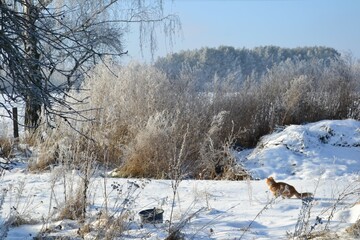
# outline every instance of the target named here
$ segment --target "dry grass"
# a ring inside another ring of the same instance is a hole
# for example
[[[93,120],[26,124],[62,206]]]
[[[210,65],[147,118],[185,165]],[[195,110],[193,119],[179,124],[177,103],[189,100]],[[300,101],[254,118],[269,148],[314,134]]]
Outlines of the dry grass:
[[[164,114],[159,113],[150,119],[144,129],[138,133],[133,143],[128,149],[127,160],[120,170],[122,177],[141,177],[164,178],[164,169],[169,167],[169,159],[171,159],[172,155],[171,147],[173,147],[171,136],[173,133],[173,126]]]
[[[10,217],[8,221],[10,222],[12,227],[17,227],[23,225],[34,225],[39,223],[39,221],[34,219],[27,215],[23,215],[17,214],[17,215]]]
[[[37,151],[34,153],[29,162],[29,170],[33,172],[45,171],[50,169],[50,166],[55,164],[58,162],[59,148],[59,144],[61,144],[61,138],[60,134],[56,131],[47,127],[46,125],[41,125],[41,127],[35,131],[30,135],[27,135],[24,141],[28,144],[34,145],[38,146]],[[61,137],[66,137],[64,135]]]
[[[358,220],[352,225],[346,229],[346,231],[351,237],[356,238],[360,238],[360,219]]]
[[[339,239],[339,235],[331,231],[327,230],[322,230],[324,231],[317,231],[303,236],[299,236],[298,239],[306,239],[323,240],[335,240]]]
[[[84,151],[90,151],[92,156],[111,167],[118,167],[117,175],[123,177],[140,177],[163,178],[168,177],[169,162],[177,153],[182,141],[182,137],[188,129],[188,140],[186,144],[186,154],[182,163],[183,170],[192,178],[242,179],[245,172],[231,157],[232,145],[234,140],[242,147],[252,147],[256,145],[260,137],[272,131],[279,125],[317,121],[327,118],[340,119],[349,117],[360,118],[359,94],[360,88],[360,71],[343,63],[330,63],[325,70],[322,63],[304,62],[286,62],[272,68],[261,80],[250,78],[234,90],[215,82],[211,93],[196,92],[197,83],[193,80],[196,70],[184,70],[179,79],[170,79],[152,66],[131,63],[124,68],[113,63],[107,64],[111,71],[103,65],[98,65],[86,79],[82,87],[88,91],[72,93],[72,97],[83,99],[86,104],[74,106],[92,121],[85,122],[74,121],[69,118],[67,122],[55,120],[56,131],[41,136],[42,140],[37,142],[39,149],[39,160],[31,166],[31,170],[46,170],[47,166],[63,160],[76,164],[77,155]],[[91,139],[91,147],[84,143]]]
[[[10,139],[5,137],[0,137],[0,157],[4,157],[6,158],[10,156],[12,148],[12,143]]]
[[[81,219],[83,216],[84,211],[83,213],[84,205],[87,203],[84,203],[82,193],[83,193],[82,189],[78,189],[76,195],[70,196],[64,203],[57,216],[57,219],[60,220],[66,219],[77,220]]]
[[[127,228],[127,223],[128,219],[127,219],[122,216],[116,218],[114,217],[102,215],[97,219],[89,223],[84,224],[83,226],[79,228],[78,234],[83,238],[92,239],[109,239],[107,240],[113,239],[120,238],[122,234]]]

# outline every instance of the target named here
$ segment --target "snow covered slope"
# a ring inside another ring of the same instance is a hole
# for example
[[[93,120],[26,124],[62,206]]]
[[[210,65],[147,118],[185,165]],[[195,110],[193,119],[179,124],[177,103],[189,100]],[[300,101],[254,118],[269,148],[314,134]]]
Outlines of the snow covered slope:
[[[273,176],[277,179],[313,179],[321,176],[324,179],[337,179],[350,176],[358,178],[360,170],[360,121],[352,120],[341,120],[333,121],[326,120],[318,122],[302,125],[293,125],[280,130],[277,132],[263,137],[256,148],[251,151],[243,152],[238,154],[239,161],[251,172],[254,178],[263,179],[269,176]]]

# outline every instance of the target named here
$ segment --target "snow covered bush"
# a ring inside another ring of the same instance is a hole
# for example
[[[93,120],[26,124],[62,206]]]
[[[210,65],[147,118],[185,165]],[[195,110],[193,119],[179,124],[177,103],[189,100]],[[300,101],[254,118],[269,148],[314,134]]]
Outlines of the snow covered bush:
[[[173,122],[165,112],[162,112],[150,117],[145,127],[139,131],[134,140],[130,143],[126,153],[125,154],[127,160],[119,170],[117,174],[122,177],[142,177],[165,178],[167,173],[166,169],[170,169],[170,160],[173,156],[176,144],[174,138],[176,126],[174,126],[175,122]]]
[[[346,229],[346,231],[351,237],[358,238],[360,237],[360,219],[358,220],[352,225]]]
[[[9,156],[11,152],[11,148],[12,144],[10,139],[6,137],[0,137],[0,157],[9,157]]]
[[[187,131],[186,151],[182,168],[188,172],[188,176],[195,177],[205,169],[200,169],[201,156],[200,149],[211,127],[212,115],[217,115],[218,110],[214,109],[209,97],[200,95],[195,90],[192,82],[191,73],[183,73],[180,80],[169,79],[153,67],[134,63],[124,67],[109,62],[105,65],[100,65],[86,78],[82,87],[83,91],[71,93],[69,98],[83,99],[84,104],[73,106],[89,121],[78,121],[69,117],[65,121],[56,119],[51,123],[56,129],[39,129],[39,150],[37,162],[32,165],[34,169],[45,170],[48,164],[61,164],[68,161],[75,163],[78,154],[85,150],[93,153],[98,161],[103,163],[110,167],[117,167],[116,176],[168,178],[169,174],[170,162],[181,148],[183,136]],[[212,134],[216,142],[216,146],[220,146],[227,132],[216,131],[217,136]]]
[[[183,68],[176,77],[167,76],[151,65],[132,63],[126,66],[121,66],[108,60],[105,64],[98,65],[86,78],[79,92],[69,93],[69,98],[81,99],[83,103],[73,107],[88,121],[78,121],[70,116],[64,120],[54,120],[55,130],[42,130],[39,157],[49,164],[56,164],[62,156],[68,155],[68,151],[75,153],[74,146],[79,146],[76,151],[81,151],[84,142],[91,145],[91,150],[96,156],[96,160],[117,169],[115,176],[152,177],[160,178],[167,177],[171,159],[181,147],[182,138],[188,130],[187,151],[183,167],[190,177],[218,176],[217,171],[223,173],[225,168],[240,172],[229,156],[234,148],[254,147],[262,136],[273,131],[279,126],[329,119],[360,118],[360,69],[344,61],[285,61],[276,65],[260,78],[254,74],[250,76],[243,82],[239,83],[229,74],[229,79],[219,79],[216,73],[212,78],[210,92],[202,92],[194,81],[197,69]],[[214,120],[221,115],[221,124],[216,125]],[[38,164],[40,169],[46,169],[46,165]],[[72,162],[77,157],[69,156]],[[214,132],[215,125],[220,127]],[[58,144],[66,139],[65,144]]]

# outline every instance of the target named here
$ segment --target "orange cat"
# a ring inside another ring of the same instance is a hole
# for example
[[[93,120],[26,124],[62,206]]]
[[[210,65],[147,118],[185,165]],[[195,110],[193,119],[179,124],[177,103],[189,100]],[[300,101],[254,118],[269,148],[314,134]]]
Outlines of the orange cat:
[[[294,195],[298,198],[306,198],[311,197],[314,195],[311,193],[301,193],[297,192],[295,188],[293,186],[283,182],[277,182],[272,178],[274,177],[270,177],[266,179],[266,182],[270,190],[275,196],[275,197],[279,197],[280,195],[284,198],[290,198],[294,196]]]

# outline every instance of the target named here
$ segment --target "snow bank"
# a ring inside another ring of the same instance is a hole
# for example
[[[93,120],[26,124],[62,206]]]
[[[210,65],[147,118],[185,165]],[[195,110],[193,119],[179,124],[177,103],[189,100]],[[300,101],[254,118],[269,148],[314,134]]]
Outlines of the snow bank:
[[[256,148],[251,151],[247,154],[239,153],[238,158],[241,163],[248,169],[255,178],[263,179],[271,175],[278,179],[312,179],[321,177],[327,179],[336,179],[347,176],[353,176],[356,178],[360,170],[360,121],[353,120],[349,120],[332,121],[328,120],[302,125],[292,125],[272,134],[263,137]]]

